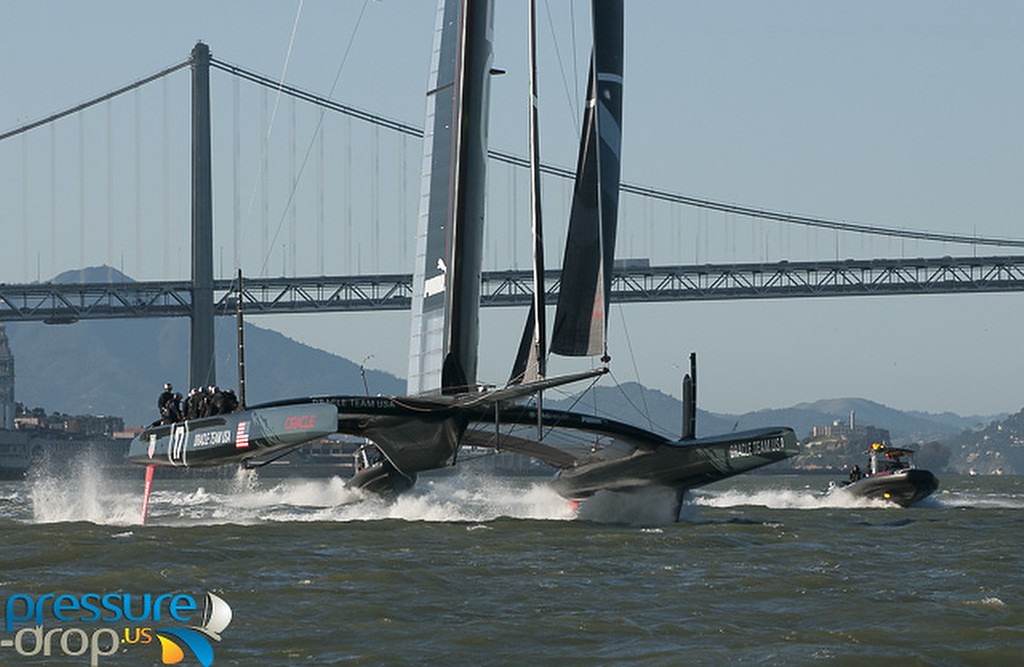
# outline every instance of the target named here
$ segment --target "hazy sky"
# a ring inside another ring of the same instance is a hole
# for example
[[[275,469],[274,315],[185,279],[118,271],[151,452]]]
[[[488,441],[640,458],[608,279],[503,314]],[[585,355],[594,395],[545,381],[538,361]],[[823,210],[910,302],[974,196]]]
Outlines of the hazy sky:
[[[1024,3],[979,1],[723,2],[627,1],[623,179],[679,193],[823,217],[943,232],[1024,238],[1020,217],[1024,206]],[[675,395],[689,351],[700,355],[702,408],[733,412],[856,395],[898,408],[978,414],[1019,411],[1024,404],[1024,294],[970,296],[879,297],[613,306],[611,354],[616,380],[639,380]],[[287,82],[422,127],[434,11],[434,0],[184,2],[1,0],[0,75],[6,91],[0,110],[0,133],[183,61],[197,39],[209,44],[215,56],[277,79],[287,66]],[[628,210],[618,256],[650,256],[659,263],[772,259],[1000,254],[1001,250],[842,237],[709,217],[693,212],[667,214],[639,202]],[[15,212],[57,178],[42,174],[20,186],[22,165],[65,160],[111,174],[125,165],[88,164],[78,150],[107,131],[102,111],[69,128],[58,158],[46,158],[48,135],[0,144],[4,213],[5,246],[0,255],[6,282],[48,276],[46,238],[78,249],[77,227],[37,240],[20,233]],[[542,2],[541,84],[546,159],[568,167],[573,164],[580,78],[585,71],[587,3]],[[409,318],[407,314],[367,314],[277,317],[254,320],[305,342],[405,377]],[[525,155],[524,48],[525,2],[498,0],[494,63],[510,72],[494,82],[493,147]],[[481,380],[501,382],[507,374],[525,312],[485,309],[482,313]],[[648,231],[665,215],[689,217],[699,231],[666,245]],[[176,184],[137,185],[142,200],[188,206]],[[107,186],[73,187],[61,198],[79,202],[131,199]],[[119,231],[93,231],[91,219],[81,215],[82,246]],[[244,183],[235,195],[243,208],[259,200],[258,189]],[[303,262],[291,271],[285,251],[270,272],[316,273]],[[701,248],[721,225],[739,225],[716,247]],[[382,240],[366,238],[357,254],[369,269],[368,247],[390,243],[387,228]],[[266,111],[242,99],[240,115],[256,124]],[[149,280],[165,275],[148,260],[132,274]],[[179,245],[163,261],[165,268],[183,264]],[[52,251],[52,262],[74,269],[78,255],[66,260]],[[414,217],[413,205],[377,212]],[[419,143],[408,149],[414,171],[421,160]],[[132,250],[116,249],[120,261],[133,268]],[[284,106],[273,131],[288,132]],[[258,172],[258,150],[241,159]],[[279,177],[287,171],[278,158],[268,169]],[[490,180],[506,186],[510,179],[494,169]],[[229,249],[218,266],[230,273]],[[218,215],[216,224],[231,226],[230,215]],[[230,191],[221,180],[214,184],[219,196]],[[299,136],[299,155],[310,139]]]

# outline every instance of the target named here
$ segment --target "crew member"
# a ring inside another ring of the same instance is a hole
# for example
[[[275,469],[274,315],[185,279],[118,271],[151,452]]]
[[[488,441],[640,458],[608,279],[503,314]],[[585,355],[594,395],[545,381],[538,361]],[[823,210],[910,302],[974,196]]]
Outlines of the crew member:
[[[206,388],[203,405],[204,407],[203,416],[211,416],[220,414],[220,409],[221,407],[219,399],[220,392],[218,386],[211,385]]]
[[[232,390],[221,390],[217,387],[212,387],[212,392],[210,396],[211,414],[227,414],[233,412],[237,406],[237,399]]]
[[[201,411],[202,407],[201,402],[202,398],[198,389],[193,387],[189,392],[189,393],[185,403],[186,407],[186,414],[188,419],[195,419],[202,416]]]
[[[171,423],[176,420],[174,416],[173,404],[175,395],[174,394],[172,385],[169,383],[165,383],[163,390],[158,399],[158,408],[161,418],[167,423]]]
[[[175,422],[181,421],[183,419],[182,408],[182,394],[175,392],[172,400],[169,405],[169,410],[171,414],[171,418]]]

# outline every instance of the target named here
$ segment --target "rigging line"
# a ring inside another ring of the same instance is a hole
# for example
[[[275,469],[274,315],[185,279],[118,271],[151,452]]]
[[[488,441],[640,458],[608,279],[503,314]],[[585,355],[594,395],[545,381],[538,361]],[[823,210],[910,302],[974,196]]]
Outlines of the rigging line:
[[[304,0],[299,1],[288,44],[280,78],[276,88],[277,92],[271,114],[262,143],[260,165],[253,184],[253,189],[246,210],[246,218],[248,218],[255,204],[256,194],[264,175],[263,165],[265,161],[278,107],[282,94],[282,88],[288,68]],[[261,271],[261,275],[266,266],[273,244],[264,250],[265,254]],[[245,231],[243,233],[242,245],[244,246]],[[213,61],[211,56],[211,66]],[[237,266],[233,269],[241,268]]]
[[[570,10],[571,36],[572,52],[573,59],[572,80],[575,82],[580,80],[578,56],[578,43],[576,27],[577,25],[575,13],[576,2],[570,2],[569,6]],[[573,119],[574,125],[579,135],[579,120],[581,116],[579,108],[575,101],[580,98],[577,96],[573,96],[573,100],[570,104],[573,110]]]
[[[577,404],[596,386],[597,382],[601,379],[602,375],[598,375],[591,380],[589,386],[577,394],[575,398],[568,408],[564,412],[570,414]],[[543,440],[557,428],[561,425],[562,420],[555,420],[540,439]]]
[[[672,433],[671,429],[666,428],[660,424],[656,424],[650,417],[649,414],[645,415],[642,411],[628,395],[623,389],[613,371],[609,370],[609,374],[612,376],[612,380],[625,401],[639,414],[645,417],[650,425],[651,431],[659,434]],[[641,386],[640,391],[642,397],[645,388]],[[645,397],[643,400],[646,406]]]
[[[269,261],[270,250],[276,243],[288,211],[292,207],[297,189],[297,185],[303,174],[307,164],[317,137],[321,132],[326,111],[322,111],[318,119],[317,125],[313,132],[298,171],[291,185],[289,195],[271,243],[264,258],[261,268],[261,274],[266,268]],[[369,0],[365,0],[350,34],[349,39],[336,72],[328,95],[333,94],[338,84],[341,74],[349,56],[357,33],[361,24]]]
[[[622,305],[617,303],[617,308],[621,320],[629,356],[638,385],[641,380],[631,339],[629,332],[629,328],[625,319]],[[640,395],[643,406],[643,410],[641,414],[647,421],[652,430],[654,430],[654,425],[650,415],[650,410],[646,400],[646,395],[642,389]],[[616,381],[616,387],[625,395],[618,383]]]
[[[550,2],[544,2],[545,6],[549,28],[552,34],[552,39],[562,81],[567,100],[567,106],[571,119],[572,125],[578,134],[579,131],[579,116],[577,107],[574,103],[575,98],[569,85],[566,75],[553,18],[551,14]],[[573,81],[576,81],[576,45],[575,22],[572,19],[572,40],[574,68]],[[569,3],[571,15],[574,20],[574,3]]]
[[[523,425],[511,422],[500,422],[500,415],[495,425],[495,432],[490,432],[486,444],[478,445],[482,447],[491,447],[497,452],[502,451],[500,439],[502,437],[512,436],[514,432],[523,427]],[[468,459],[463,456],[460,461],[472,460],[475,456]],[[482,428],[476,432],[483,432]],[[533,403],[527,403],[528,406]]]
[[[164,76],[191,65],[191,58],[185,61],[164,69],[154,74],[65,110],[0,134],[0,141],[10,138],[78,112],[149,83]]]

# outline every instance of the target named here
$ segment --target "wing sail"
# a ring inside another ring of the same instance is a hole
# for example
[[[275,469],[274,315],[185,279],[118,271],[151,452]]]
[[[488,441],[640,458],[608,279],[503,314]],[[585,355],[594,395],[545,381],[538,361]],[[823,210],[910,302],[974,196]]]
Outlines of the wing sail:
[[[573,199],[550,351],[565,356],[589,356],[605,354],[608,304],[611,283],[617,222],[619,180],[620,176],[623,42],[623,6],[621,0],[593,0],[594,42]]]
[[[408,393],[412,395],[435,392],[458,393],[476,385],[479,301],[482,254],[486,149],[493,7],[492,0],[466,1],[440,0],[437,14],[433,61],[427,98],[427,117],[423,164],[421,204],[413,284]]]

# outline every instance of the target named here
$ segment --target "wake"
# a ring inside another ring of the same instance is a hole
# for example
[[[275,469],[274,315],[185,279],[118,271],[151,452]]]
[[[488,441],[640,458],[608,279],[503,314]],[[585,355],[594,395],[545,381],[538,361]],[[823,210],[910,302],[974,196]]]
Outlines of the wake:
[[[504,518],[547,520],[570,520],[576,516],[568,502],[544,484],[525,480],[469,475],[453,475],[432,479],[421,479],[413,490],[391,501],[350,489],[341,478],[261,480],[256,470],[239,470],[232,480],[155,480],[146,525],[175,526],[293,522],[344,522],[390,520],[438,522],[481,522]],[[84,465],[65,475],[38,475],[28,482],[31,517],[22,517],[33,524],[84,521],[104,525],[137,525],[141,523],[142,481],[109,477],[100,467]]]
[[[568,503],[545,485],[516,483],[492,478],[451,476],[438,481],[421,482],[411,491],[393,500],[387,500],[347,488],[342,478],[278,480],[266,486],[259,482],[221,491],[212,491],[203,487],[191,492],[171,491],[155,492],[151,504],[151,521],[174,524],[185,518],[187,524],[206,523],[341,522],[389,520],[440,522],[478,522],[506,518],[553,520],[568,520],[573,516]]]
[[[726,490],[722,491],[700,490],[692,493],[688,501],[695,505],[706,507],[724,508],[746,506],[760,506],[775,509],[790,509],[809,510],[835,508],[845,509],[868,508],[888,508],[896,505],[884,501],[862,498],[839,492],[826,492],[807,489],[764,488],[753,490]]]
[[[652,526],[694,520],[703,508],[731,508],[749,506],[796,510],[894,508],[895,504],[806,488],[772,488],[718,489],[707,487],[687,492],[678,518],[673,492],[657,488],[628,493],[600,493],[574,507],[537,478],[506,478],[464,472],[422,477],[413,490],[391,501],[350,489],[340,477],[316,479],[260,479],[258,471],[239,469],[232,479],[156,479],[150,503],[148,525],[171,526],[297,522],[344,522],[394,520],[433,522],[487,522],[502,518],[554,521],[579,520],[590,522]],[[81,461],[77,465],[35,472],[20,490],[6,493],[2,518],[29,523],[89,522],[101,525],[129,526],[141,524],[142,478],[124,478],[123,471],[112,473],[95,462]],[[941,489],[915,507],[926,509],[1024,509],[1024,496],[1012,493]]]
[[[825,492],[812,489],[765,488],[742,490],[724,490],[702,489],[690,492],[686,503],[699,507],[725,508],[747,506],[759,506],[777,509],[813,510],[818,509],[891,509],[899,506],[879,499],[866,499],[839,492]],[[1015,494],[987,493],[980,491],[950,490],[940,488],[936,493],[915,504],[914,508],[939,509],[1024,509],[1024,497]]]

